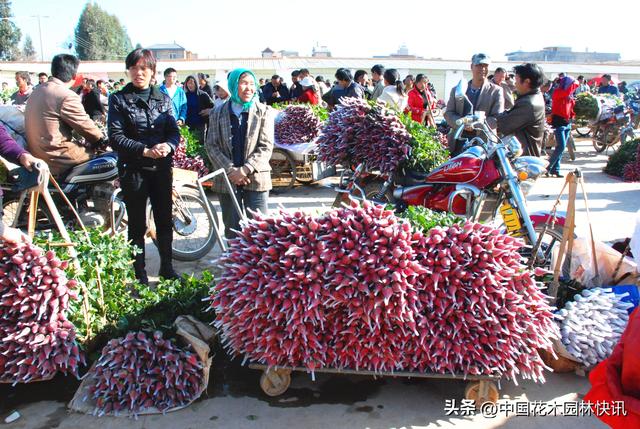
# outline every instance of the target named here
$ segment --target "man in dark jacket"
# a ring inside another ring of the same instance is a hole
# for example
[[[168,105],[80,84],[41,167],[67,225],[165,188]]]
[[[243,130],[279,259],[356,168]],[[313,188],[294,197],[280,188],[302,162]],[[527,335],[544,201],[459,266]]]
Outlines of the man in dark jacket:
[[[336,71],[335,77],[338,82],[329,92],[324,95],[323,100],[332,108],[336,105],[341,103],[341,100],[346,97],[363,98],[365,97],[364,90],[361,85],[360,85],[353,80],[350,70],[343,68],[341,68]]]
[[[497,130],[501,136],[513,134],[523,146],[523,154],[529,156],[539,156],[543,138],[545,125],[545,105],[543,97],[539,89],[544,79],[543,71],[537,64],[527,63],[515,67],[514,70],[516,75],[515,80],[516,91],[518,95],[513,107],[497,116]]]
[[[294,70],[291,74],[292,83],[291,87],[289,91],[291,100],[297,100],[300,96],[302,93],[303,89],[299,82],[300,80],[300,71],[298,70]]]
[[[608,94],[613,95],[618,97],[620,96],[620,92],[617,86],[612,84],[611,81],[612,80],[611,75],[607,74],[603,74],[602,77],[599,89],[598,90],[598,94]]]
[[[82,104],[86,112],[93,120],[97,122],[101,121],[104,117],[105,113],[104,107],[100,99],[100,95],[96,87],[94,79],[88,79],[84,86],[84,89],[82,97]]]
[[[289,99],[289,91],[285,84],[281,82],[280,75],[273,75],[270,82],[263,86],[263,95],[267,105],[271,105],[288,101]]]

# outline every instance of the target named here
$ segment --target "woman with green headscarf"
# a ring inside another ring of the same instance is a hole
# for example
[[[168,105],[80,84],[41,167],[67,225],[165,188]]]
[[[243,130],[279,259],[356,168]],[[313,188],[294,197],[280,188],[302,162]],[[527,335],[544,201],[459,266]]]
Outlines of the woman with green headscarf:
[[[214,169],[224,168],[234,188],[237,200],[243,210],[267,212],[268,193],[272,186],[269,161],[273,150],[274,134],[274,110],[258,101],[256,77],[249,69],[234,69],[227,77],[230,96],[224,103],[214,108],[209,117],[209,126],[205,147]],[[213,191],[219,193],[226,238],[234,238],[232,229],[239,230],[239,217],[234,207],[223,178],[218,175],[213,182]]]

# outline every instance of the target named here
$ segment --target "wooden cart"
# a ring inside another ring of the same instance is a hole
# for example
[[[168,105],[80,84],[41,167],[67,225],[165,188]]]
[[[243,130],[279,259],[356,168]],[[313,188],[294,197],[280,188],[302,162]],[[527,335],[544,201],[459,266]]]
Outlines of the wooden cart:
[[[496,403],[499,398],[499,390],[496,383],[500,380],[500,375],[490,376],[475,376],[471,375],[465,376],[446,374],[421,373],[413,372],[378,372],[362,370],[351,370],[341,369],[324,368],[316,369],[314,373],[344,374],[353,375],[363,375],[377,377],[394,377],[440,379],[457,380],[465,380],[469,381],[465,390],[464,395],[465,399],[473,400],[478,407],[485,402],[489,402]],[[258,364],[250,364],[249,368],[263,371],[260,380],[260,386],[264,393],[273,397],[281,395],[287,390],[290,385],[292,371],[310,373],[307,368],[297,367],[270,367],[266,365]]]
[[[310,184],[325,177],[333,173],[334,169],[321,162],[317,161],[314,152],[307,147],[301,151],[295,150],[301,147],[308,145],[306,144],[292,146],[276,145],[273,150],[272,156],[270,161],[272,182],[274,190],[287,190],[293,188],[296,182],[303,184]]]

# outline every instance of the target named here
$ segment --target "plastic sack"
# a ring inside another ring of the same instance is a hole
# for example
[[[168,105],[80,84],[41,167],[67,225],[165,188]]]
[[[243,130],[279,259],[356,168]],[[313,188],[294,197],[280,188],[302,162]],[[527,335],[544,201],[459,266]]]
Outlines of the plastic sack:
[[[209,376],[212,359],[209,354],[210,350],[209,344],[211,344],[216,336],[215,330],[211,327],[203,323],[191,316],[179,316],[174,323],[177,337],[184,343],[192,346],[194,351],[203,363],[203,375],[202,382],[199,389],[199,393],[187,404],[166,410],[164,412],[173,412],[187,407],[194,401],[199,398],[206,389],[209,381]],[[72,411],[88,414],[94,413],[95,405],[95,401],[90,398],[89,391],[90,385],[94,383],[92,375],[95,365],[94,363],[73,397],[68,406]],[[127,411],[123,411],[117,414],[112,412],[104,414],[108,416],[133,417],[136,415],[142,415],[161,414],[163,412],[155,408],[147,408],[135,414]]]
[[[630,249],[635,261],[637,265],[640,265],[640,209],[636,214],[636,219],[635,228],[631,237],[630,245]]]
[[[592,387],[590,391],[584,396],[584,401],[589,401],[594,404],[608,402],[610,406],[612,402],[623,401],[627,415],[608,413],[601,415],[596,415],[599,419],[614,429],[623,429],[640,428],[640,309],[637,309],[633,314],[620,341],[609,358],[602,362],[591,372],[589,377]],[[597,410],[597,405],[594,410],[594,415]]]
[[[571,256],[570,273],[570,277],[576,280],[588,288],[614,284],[617,279],[621,278],[625,274],[630,272],[633,276],[637,271],[637,265],[630,257],[625,257],[616,275],[616,279],[612,278],[621,257],[620,253],[611,247],[601,242],[595,242],[595,251],[598,268],[598,277],[596,274],[591,247],[591,240],[584,238],[575,239]]]
[[[10,136],[23,148],[26,148],[25,123],[24,112],[15,106],[9,105],[0,105],[0,124],[5,127]]]

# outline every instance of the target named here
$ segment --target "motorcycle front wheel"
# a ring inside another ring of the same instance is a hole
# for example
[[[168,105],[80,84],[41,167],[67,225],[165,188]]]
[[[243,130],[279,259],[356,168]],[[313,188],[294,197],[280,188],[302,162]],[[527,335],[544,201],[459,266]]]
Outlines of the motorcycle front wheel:
[[[593,139],[593,143],[594,147],[598,153],[604,152],[608,147],[613,146],[616,138],[616,130],[611,126],[606,126],[604,127],[597,127],[594,132]]]
[[[365,195],[363,197],[358,190],[354,189],[353,193],[354,197],[359,198],[364,198],[370,201],[385,205],[393,203],[393,193],[391,189],[387,189],[381,193],[384,184],[384,180],[373,180],[368,182],[362,187],[364,191]]]
[[[552,227],[548,226],[542,237],[540,248],[542,252],[543,260],[537,261],[535,265],[551,271],[554,269],[555,261],[560,244],[561,244],[564,230],[562,226],[557,224]],[[543,233],[544,225],[538,225],[534,228],[538,236]]]
[[[18,197],[5,200],[2,207],[3,215],[2,221],[5,225],[14,226],[19,229],[26,231],[28,229],[29,209],[29,197],[24,200],[22,207],[20,206]],[[38,198],[37,212],[35,220],[35,229],[38,231],[43,231],[56,230],[57,227],[53,216],[43,198]]]
[[[588,126],[584,126],[582,127],[576,127],[575,130],[579,137],[588,137],[591,133],[592,129]]]

